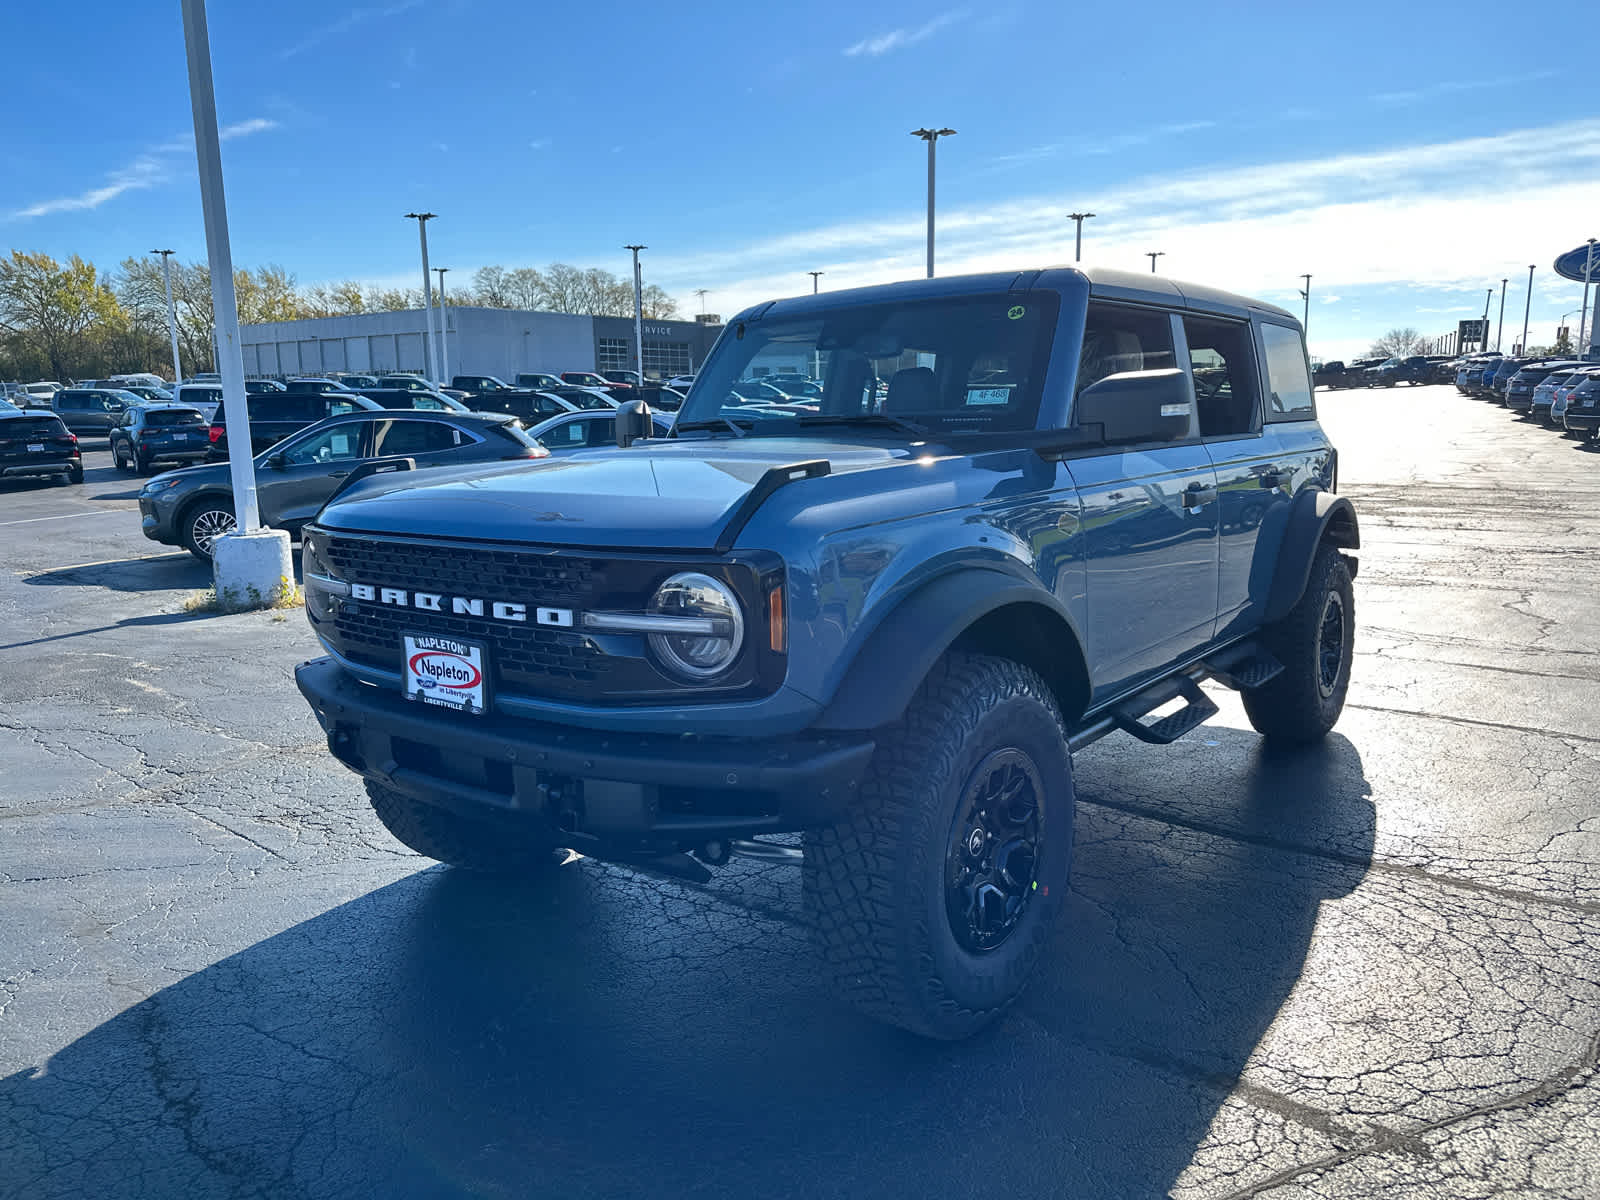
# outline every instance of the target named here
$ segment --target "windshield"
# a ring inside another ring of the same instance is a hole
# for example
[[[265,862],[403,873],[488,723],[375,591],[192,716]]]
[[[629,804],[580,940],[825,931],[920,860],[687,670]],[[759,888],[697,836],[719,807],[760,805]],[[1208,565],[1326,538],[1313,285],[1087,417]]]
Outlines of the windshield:
[[[1036,422],[1058,302],[1054,292],[1024,297],[1002,294],[844,308],[822,314],[736,323],[722,338],[685,401],[676,424],[678,429],[763,423],[762,434],[800,432],[804,426],[828,422],[908,422],[934,433],[981,433],[1032,429]],[[764,376],[810,381],[793,391],[762,381]]]

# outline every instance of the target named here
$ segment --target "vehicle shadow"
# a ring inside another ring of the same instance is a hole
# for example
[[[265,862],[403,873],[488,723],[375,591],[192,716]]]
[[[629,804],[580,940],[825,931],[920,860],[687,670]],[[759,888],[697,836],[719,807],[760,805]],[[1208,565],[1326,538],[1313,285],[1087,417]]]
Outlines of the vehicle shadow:
[[[1123,770],[1084,759],[1074,890],[1036,986],[996,1028],[962,1045],[933,1044],[857,1019],[828,995],[804,936],[793,869],[738,862],[703,889],[649,881],[627,871],[578,859],[535,880],[508,884],[442,868],[427,869],[307,920],[189,976],[78,1038],[43,1065],[0,1080],[0,1194],[454,1196],[917,1196],[1032,1195],[1133,1198],[1164,1196],[1185,1169],[1302,969],[1322,901],[1354,889],[1371,859],[1372,810],[1358,753],[1344,738],[1297,756],[1265,755],[1247,735],[1225,731],[1235,800],[1188,829],[1142,814]],[[1102,779],[1116,776],[1118,800],[1101,804]]]
[[[202,563],[182,548],[156,555],[56,568],[25,576],[21,582],[31,586],[94,586],[128,592],[181,588],[202,588],[211,585],[212,573],[209,564]]]

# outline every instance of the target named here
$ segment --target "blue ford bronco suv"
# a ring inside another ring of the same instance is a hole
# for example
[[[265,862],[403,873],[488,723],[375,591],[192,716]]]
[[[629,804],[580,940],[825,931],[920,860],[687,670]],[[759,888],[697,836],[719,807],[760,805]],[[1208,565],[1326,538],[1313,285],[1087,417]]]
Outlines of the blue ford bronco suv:
[[[1075,812],[1071,752],[1115,730],[1156,745],[1173,741],[1217,711],[1199,685],[1208,678],[1239,690],[1254,727],[1284,744],[1320,739],[1340,716],[1351,668],[1357,518],[1336,492],[1337,455],[1317,421],[1301,327],[1287,311],[1219,291],[1142,274],[1062,268],[920,281],[762,303],[733,317],[702,368],[669,436],[656,438],[641,400],[618,409],[615,445],[536,462],[395,472],[352,483],[303,531],[307,615],[328,654],[298,667],[297,680],[339,760],[362,776],[377,817],[408,847],[461,868],[526,873],[560,860],[556,847],[698,880],[734,853],[801,857],[804,899],[824,961],[840,991],[868,1014],[935,1038],[961,1038],[992,1020],[1022,990],[1066,896]],[[776,374],[817,384],[785,402],[739,385]]]

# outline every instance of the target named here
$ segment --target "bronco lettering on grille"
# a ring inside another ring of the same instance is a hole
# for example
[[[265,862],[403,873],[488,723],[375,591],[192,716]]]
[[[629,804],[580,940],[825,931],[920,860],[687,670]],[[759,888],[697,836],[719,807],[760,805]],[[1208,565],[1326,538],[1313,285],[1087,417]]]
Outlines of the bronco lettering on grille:
[[[449,596],[437,593],[411,592],[403,589],[351,583],[351,597],[356,600],[372,601],[384,605],[459,616],[484,616],[486,607],[493,618],[500,621],[524,623],[529,622],[529,609],[526,604],[500,601],[487,602],[481,598]],[[573,610],[553,607],[538,607],[533,611],[536,624],[570,629],[575,624]]]

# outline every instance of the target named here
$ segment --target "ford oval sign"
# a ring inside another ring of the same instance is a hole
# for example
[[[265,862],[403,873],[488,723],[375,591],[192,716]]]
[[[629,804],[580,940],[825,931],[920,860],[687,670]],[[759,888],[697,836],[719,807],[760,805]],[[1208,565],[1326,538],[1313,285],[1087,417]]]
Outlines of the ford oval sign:
[[[1587,282],[1585,271],[1587,261],[1592,251],[1593,257],[1592,269],[1594,273],[1589,277],[1600,281],[1600,243],[1588,243],[1559,256],[1554,263],[1554,270],[1560,275],[1570,280],[1581,282]]]

